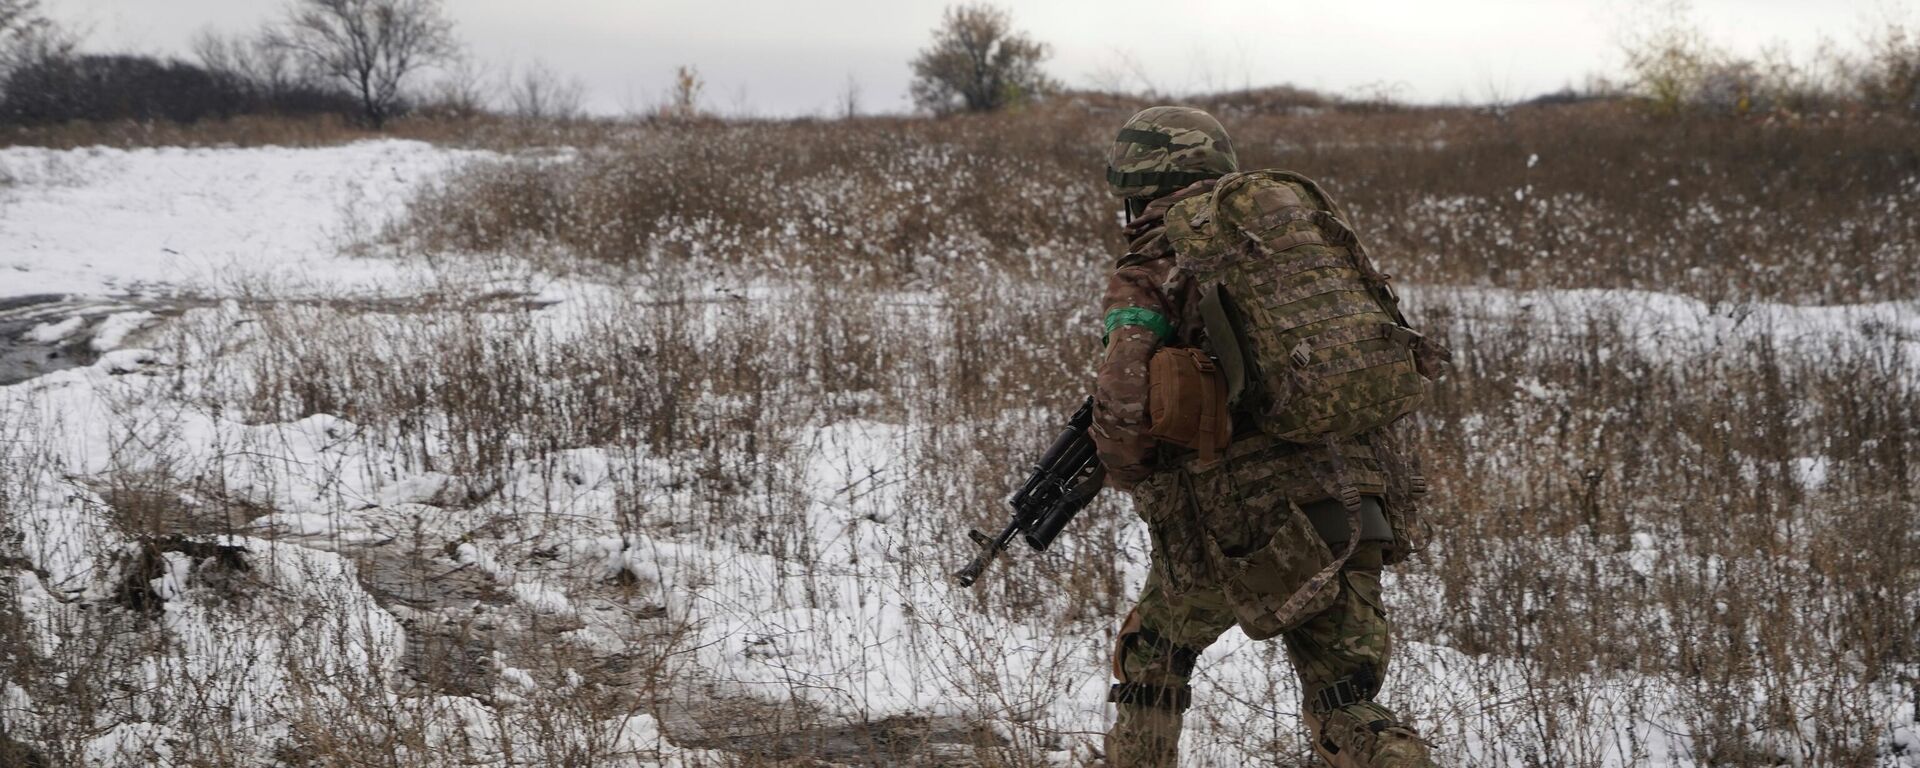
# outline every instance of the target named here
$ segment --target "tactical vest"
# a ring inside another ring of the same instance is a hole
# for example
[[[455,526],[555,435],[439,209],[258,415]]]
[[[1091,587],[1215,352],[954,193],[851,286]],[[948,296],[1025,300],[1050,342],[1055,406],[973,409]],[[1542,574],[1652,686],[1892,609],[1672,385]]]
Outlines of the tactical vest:
[[[1292,172],[1271,170],[1232,174],[1222,178],[1212,192],[1177,202],[1165,215],[1166,233],[1179,266],[1193,274],[1201,291],[1200,311],[1206,325],[1209,347],[1227,378],[1229,407],[1253,417],[1264,432],[1297,443],[1321,443],[1381,428],[1416,409],[1426,397],[1426,380],[1437,377],[1450,354],[1408,326],[1387,276],[1374,267],[1340,208],[1313,181]]]

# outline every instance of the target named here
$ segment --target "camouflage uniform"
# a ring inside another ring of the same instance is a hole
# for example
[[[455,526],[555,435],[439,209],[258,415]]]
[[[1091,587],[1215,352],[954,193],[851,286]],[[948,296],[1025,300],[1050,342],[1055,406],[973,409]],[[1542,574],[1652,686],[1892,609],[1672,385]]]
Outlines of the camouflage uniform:
[[[1256,641],[1281,636],[1307,699],[1303,711],[1319,754],[1335,766],[1430,766],[1427,745],[1372,698],[1391,661],[1390,627],[1380,597],[1380,568],[1415,549],[1402,453],[1388,434],[1376,433],[1312,446],[1286,442],[1241,423],[1226,454],[1212,462],[1156,444],[1147,434],[1147,362],[1160,345],[1205,346],[1193,276],[1178,267],[1164,233],[1164,213],[1181,201],[1213,191],[1214,178],[1236,169],[1224,131],[1203,112],[1161,107],[1129,120],[1110,159],[1109,181],[1129,203],[1129,254],[1119,261],[1106,290],[1107,346],[1096,384],[1094,438],[1112,483],[1131,490],[1153,539],[1153,562],[1138,606],[1125,618],[1114,653],[1116,721],[1107,738],[1107,758],[1111,766],[1173,766],[1197,657],[1222,633],[1237,625]],[[1331,566],[1353,537],[1346,507],[1333,500],[1337,488],[1359,493],[1364,502],[1358,542],[1336,572]],[[1296,590],[1320,572],[1333,577],[1323,590]],[[1304,604],[1286,598],[1311,594]]]

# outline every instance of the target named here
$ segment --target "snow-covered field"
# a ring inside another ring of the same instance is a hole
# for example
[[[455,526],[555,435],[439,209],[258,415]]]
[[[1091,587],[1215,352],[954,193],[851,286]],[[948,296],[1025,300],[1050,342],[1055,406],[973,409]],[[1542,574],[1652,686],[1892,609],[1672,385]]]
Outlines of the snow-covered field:
[[[874,389],[832,386],[832,378],[888,373],[812,370],[819,398],[755,386],[761,355],[805,361],[805,351],[748,349],[696,399],[645,405],[694,435],[616,435],[536,446],[509,422],[492,445],[455,442],[456,428],[357,423],[351,413],[420,366],[423,384],[474,340],[486,360],[525,353],[569,400],[535,387],[493,408],[623,410],[591,399],[594,382],[568,381],[567,355],[633,342],[630,372],[675,364],[669,345],[746,337],[818,310],[807,289],[780,284],[662,289],[545,274],[540,267],[453,266],[380,256],[375,238],[418,183],[492,155],[389,140],[322,149],[0,150],[0,298],[65,293],[12,342],[53,346],[83,335],[98,360],[0,388],[0,578],[11,600],[0,712],[5,735],[89,765],[298,764],[301,756],[360,747],[407,764],[724,765],[747,753],[889,763],[906,743],[929,761],[1080,765],[1091,760],[1108,718],[1106,650],[1114,620],[1144,576],[1147,540],[1120,500],[1093,506],[1055,553],[1018,552],[978,595],[952,586],[945,575],[965,557],[963,525],[992,517],[998,490],[964,488],[979,477],[941,460],[948,449],[976,464],[1037,449],[1055,415],[1035,410],[964,424],[928,422],[928,403],[875,403]],[[1557,693],[1571,722],[1548,725],[1520,692],[1536,682],[1530,660],[1462,650],[1447,637],[1403,636],[1386,699],[1424,724],[1457,764],[1691,765],[1699,761],[1687,682],[1638,670],[1595,668]],[[1413,304],[1485,332],[1526,323],[1542,344],[1575,343],[1601,317],[1640,355],[1679,365],[1764,337],[1789,365],[1815,365],[1848,345],[1889,350],[1920,383],[1920,308],[1911,302],[1853,306],[1711,305],[1665,293],[1413,287]],[[1205,654],[1186,747],[1193,766],[1300,759],[1295,688],[1278,645],[1253,644],[1234,632]],[[1795,682],[1809,691],[1847,690],[1872,712],[1876,764],[1920,766],[1912,670],[1877,669],[1856,679]],[[1652,532],[1630,532],[1614,541],[1552,544],[1624,585],[1677,566]],[[1445,597],[1419,560],[1388,582],[1395,611],[1430,622]],[[281,378],[380,361],[360,389],[317,392],[298,404],[256,394],[306,391]],[[880,338],[941,338],[925,296],[892,296]],[[1792,764],[1824,764],[1805,734],[1753,732],[1753,749]],[[1517,406],[1550,410],[1566,392],[1528,378],[1507,385]],[[1111,585],[1076,583],[1075,558],[1114,560]],[[1810,454],[1800,469],[1815,487],[1829,460]],[[1019,444],[957,448],[982,435]],[[1017,469],[1010,463],[982,470],[998,483]],[[1911,610],[1920,594],[1894,594],[1890,605]]]

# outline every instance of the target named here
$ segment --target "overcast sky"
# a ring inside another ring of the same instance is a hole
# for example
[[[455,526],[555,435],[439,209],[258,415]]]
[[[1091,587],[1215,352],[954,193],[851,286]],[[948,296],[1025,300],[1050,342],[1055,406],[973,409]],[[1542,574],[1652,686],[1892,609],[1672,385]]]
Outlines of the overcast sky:
[[[1342,94],[1385,86],[1404,99],[1429,102],[1521,98],[1579,83],[1589,74],[1618,69],[1620,33],[1641,0],[1351,0],[1323,3],[1246,0],[1020,0],[999,3],[1012,11],[1015,26],[1054,46],[1047,71],[1072,86],[1120,83],[1137,89],[1139,71],[1161,92],[1178,93],[1287,82]],[[676,65],[694,65],[707,82],[705,106],[730,114],[784,115],[832,112],[849,82],[857,84],[863,111],[907,110],[908,62],[940,20],[944,0],[443,0],[474,57],[495,67],[539,61],[585,82],[594,112],[640,110],[661,102]],[[86,32],[88,49],[181,54],[196,30],[248,31],[280,15],[285,5],[275,0],[44,0],[51,15]],[[1911,18],[1915,0],[1695,0],[1694,18],[1721,43],[1750,53],[1775,42],[1804,55],[1824,36],[1850,45],[1871,20],[1893,15]]]

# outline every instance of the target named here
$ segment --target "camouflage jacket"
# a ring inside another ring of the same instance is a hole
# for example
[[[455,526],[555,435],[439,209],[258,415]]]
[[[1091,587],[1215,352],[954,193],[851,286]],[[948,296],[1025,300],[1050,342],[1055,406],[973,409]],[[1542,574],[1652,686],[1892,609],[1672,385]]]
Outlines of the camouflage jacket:
[[[1110,276],[1101,308],[1108,324],[1105,353],[1096,374],[1094,423],[1090,431],[1111,483],[1125,490],[1156,473],[1193,462],[1191,453],[1160,447],[1148,434],[1148,362],[1160,345],[1205,346],[1204,323],[1198,315],[1199,286],[1191,274],[1177,265],[1174,250],[1165,233],[1165,213],[1178,202],[1213,191],[1216,181],[1207,179],[1153,202],[1124,229],[1130,245]],[[1276,487],[1299,504],[1330,497],[1336,466],[1342,481],[1367,494],[1384,494],[1388,478],[1366,435],[1339,442],[1335,447],[1344,460],[1334,460],[1330,447],[1290,443],[1246,427],[1239,430],[1228,460],[1266,465]]]
[[[1200,324],[1197,314],[1197,287],[1190,274],[1176,267],[1173,249],[1164,235],[1164,214],[1176,202],[1211,191],[1216,182],[1207,179],[1155,201],[1123,230],[1130,241],[1128,253],[1118,261],[1106,288],[1102,309],[1104,318],[1116,318],[1116,312],[1135,310],[1132,318],[1146,322],[1112,325],[1107,329],[1105,354],[1096,377],[1094,422],[1091,432],[1103,464],[1115,484],[1126,489],[1152,473],[1156,450],[1155,441],[1148,434],[1148,363],[1156,349],[1165,343],[1194,344]]]

